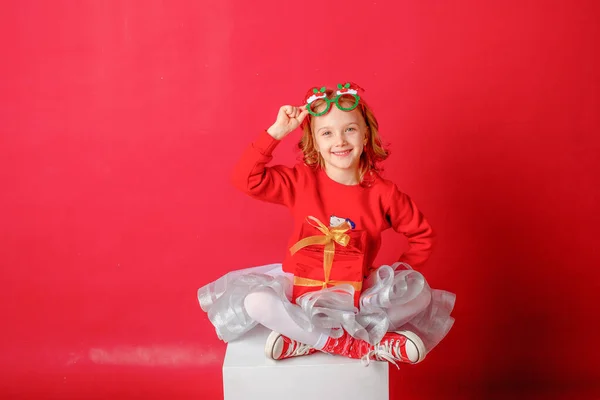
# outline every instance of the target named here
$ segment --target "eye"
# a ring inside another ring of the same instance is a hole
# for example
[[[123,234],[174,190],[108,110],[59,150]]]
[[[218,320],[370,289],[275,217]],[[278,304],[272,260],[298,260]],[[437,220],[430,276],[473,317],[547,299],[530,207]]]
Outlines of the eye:
[[[356,130],[356,128],[354,127],[348,127],[346,130],[346,132],[351,132]]]
[[[320,134],[323,136],[327,136],[331,134],[331,132],[329,131],[325,131]]]

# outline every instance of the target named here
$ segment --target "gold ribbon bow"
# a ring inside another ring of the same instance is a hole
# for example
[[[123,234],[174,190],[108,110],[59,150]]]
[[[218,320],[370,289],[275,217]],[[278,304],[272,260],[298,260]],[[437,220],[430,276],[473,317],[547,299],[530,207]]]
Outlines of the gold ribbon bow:
[[[349,245],[350,237],[346,232],[351,229],[350,225],[346,222],[337,227],[328,227],[312,215],[307,218],[309,224],[319,230],[324,235],[317,235],[304,238],[299,241],[289,249],[292,255],[301,249],[308,246],[315,245],[324,245],[324,256],[323,260],[324,274],[324,281],[294,276],[294,285],[299,286],[320,286],[323,288],[343,284],[349,284],[359,291],[362,289],[362,281],[341,281],[329,280],[335,252],[335,242],[344,247]]]

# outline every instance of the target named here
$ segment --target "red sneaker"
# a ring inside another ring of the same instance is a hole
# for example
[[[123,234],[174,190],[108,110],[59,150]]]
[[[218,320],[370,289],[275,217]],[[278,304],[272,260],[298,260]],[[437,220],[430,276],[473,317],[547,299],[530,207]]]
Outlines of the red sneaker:
[[[339,339],[329,338],[322,351],[333,354],[342,355],[347,357],[356,359],[361,358],[367,366],[371,360],[387,361],[397,366],[397,362],[415,364],[421,361],[425,358],[425,348],[421,339],[411,331],[387,332],[379,343],[372,345],[365,341],[351,337],[346,331]]]
[[[268,336],[265,346],[265,353],[266,357],[275,360],[280,360],[288,358],[312,354],[316,352],[316,350],[308,345],[296,341],[274,331]]]

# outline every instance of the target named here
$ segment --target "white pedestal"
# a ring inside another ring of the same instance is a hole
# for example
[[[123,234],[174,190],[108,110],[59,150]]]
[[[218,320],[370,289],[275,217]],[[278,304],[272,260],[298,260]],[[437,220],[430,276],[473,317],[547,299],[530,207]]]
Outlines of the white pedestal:
[[[389,400],[388,371],[389,363],[372,361],[368,367],[361,364],[360,360],[320,353],[277,361],[267,359],[264,353],[264,345],[269,332],[261,326],[257,326],[242,338],[228,344],[223,367],[224,400],[307,400],[316,399],[339,400]]]

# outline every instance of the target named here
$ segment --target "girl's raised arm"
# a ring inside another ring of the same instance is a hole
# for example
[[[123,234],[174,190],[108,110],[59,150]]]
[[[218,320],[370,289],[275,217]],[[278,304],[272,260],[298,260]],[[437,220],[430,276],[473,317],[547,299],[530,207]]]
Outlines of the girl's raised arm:
[[[298,176],[297,168],[291,168],[279,165],[267,167],[268,163],[272,161],[272,152],[282,139],[298,127],[307,115],[305,107],[282,106],[278,113],[276,121],[267,131],[263,132],[251,145],[247,147],[234,169],[232,179],[234,186],[253,197],[262,200],[291,207],[294,203],[295,193],[295,188]]]

